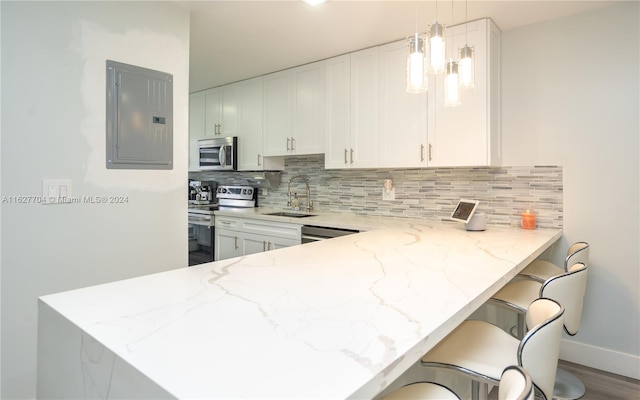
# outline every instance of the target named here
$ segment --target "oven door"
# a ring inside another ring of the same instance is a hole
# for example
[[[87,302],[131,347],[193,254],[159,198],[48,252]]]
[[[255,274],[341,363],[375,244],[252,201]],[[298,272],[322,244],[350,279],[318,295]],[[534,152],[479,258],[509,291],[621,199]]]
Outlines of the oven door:
[[[199,155],[199,168],[202,170],[237,170],[237,137],[227,137],[229,138],[203,139],[198,141]]]
[[[188,246],[189,266],[191,266],[214,261],[214,226],[202,225],[200,224],[188,223]]]

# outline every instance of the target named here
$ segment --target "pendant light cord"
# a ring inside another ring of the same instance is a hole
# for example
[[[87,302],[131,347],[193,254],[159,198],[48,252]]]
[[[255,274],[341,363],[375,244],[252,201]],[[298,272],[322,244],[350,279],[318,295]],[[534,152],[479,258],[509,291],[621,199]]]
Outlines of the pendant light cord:
[[[467,46],[468,42],[468,0],[465,0],[465,46]]]

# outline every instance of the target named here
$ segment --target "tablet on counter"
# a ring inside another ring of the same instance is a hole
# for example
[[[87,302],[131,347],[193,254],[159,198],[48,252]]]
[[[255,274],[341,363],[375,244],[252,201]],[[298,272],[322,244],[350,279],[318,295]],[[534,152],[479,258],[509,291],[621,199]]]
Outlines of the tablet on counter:
[[[461,222],[468,223],[475,211],[479,203],[480,202],[476,200],[461,199],[452,213],[450,219]]]

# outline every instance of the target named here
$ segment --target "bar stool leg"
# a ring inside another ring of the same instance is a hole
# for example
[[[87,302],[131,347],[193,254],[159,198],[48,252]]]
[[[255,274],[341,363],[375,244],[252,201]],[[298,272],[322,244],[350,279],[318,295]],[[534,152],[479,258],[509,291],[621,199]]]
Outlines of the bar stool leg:
[[[553,394],[553,400],[575,400],[584,396],[586,389],[584,385],[576,376],[565,370],[557,367],[556,379]]]

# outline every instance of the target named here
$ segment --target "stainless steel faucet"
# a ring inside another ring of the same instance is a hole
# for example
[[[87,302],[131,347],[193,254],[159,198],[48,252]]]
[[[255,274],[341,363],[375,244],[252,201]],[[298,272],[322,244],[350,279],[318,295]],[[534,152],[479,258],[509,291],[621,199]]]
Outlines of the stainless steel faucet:
[[[298,175],[293,177],[289,180],[288,187],[288,199],[287,206],[290,207],[292,206],[292,201],[291,184],[293,180],[298,179],[298,178],[303,180],[306,186],[306,211],[309,212],[313,210],[313,204],[311,200],[310,193],[310,187],[307,179],[300,175]]]

